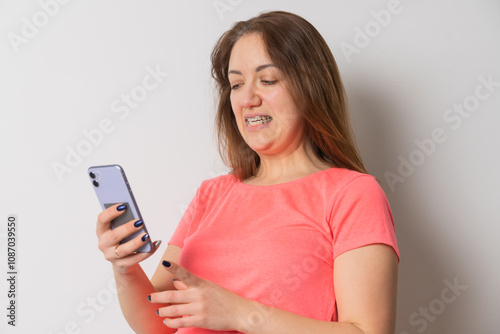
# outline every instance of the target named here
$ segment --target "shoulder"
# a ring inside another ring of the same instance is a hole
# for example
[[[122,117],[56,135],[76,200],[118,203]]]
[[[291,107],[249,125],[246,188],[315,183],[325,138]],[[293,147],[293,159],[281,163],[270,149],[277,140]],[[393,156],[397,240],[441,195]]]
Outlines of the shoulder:
[[[343,169],[340,177],[342,181],[342,188],[339,190],[346,192],[364,192],[362,193],[371,192],[376,192],[383,191],[375,177],[369,174],[362,173],[355,171]]]
[[[376,178],[372,175],[342,168],[331,168],[320,173],[315,179],[316,184],[315,188],[321,191],[327,197],[329,202],[335,207],[337,205],[369,203],[376,205],[384,204],[384,206],[388,204],[387,198],[384,191],[379,184]]]
[[[197,192],[198,201],[206,202],[208,200],[219,196],[226,191],[232,187],[238,180],[231,174],[224,174],[226,175],[221,175],[213,178],[204,180],[201,184]]]
[[[233,174],[223,174],[225,175],[221,175],[202,181],[202,182],[200,186],[200,189],[205,189],[222,187],[227,186],[236,182],[237,182],[237,180]]]
[[[328,188],[329,192],[335,191],[336,192],[349,192],[362,190],[381,189],[379,184],[375,177],[371,175],[343,168],[337,168],[333,167],[319,172],[314,179],[314,183],[323,185]]]

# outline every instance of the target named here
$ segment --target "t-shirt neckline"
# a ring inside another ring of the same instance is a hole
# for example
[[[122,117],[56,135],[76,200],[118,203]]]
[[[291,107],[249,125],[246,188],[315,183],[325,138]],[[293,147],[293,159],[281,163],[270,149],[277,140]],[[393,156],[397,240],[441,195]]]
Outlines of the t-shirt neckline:
[[[335,167],[331,167],[320,171],[315,172],[297,179],[281,183],[268,185],[257,185],[247,184],[243,182],[239,179],[234,176],[234,174],[231,174],[236,183],[242,186],[247,187],[251,187],[256,189],[259,188],[263,189],[266,188],[277,187],[281,187],[297,183],[306,180],[323,173],[335,169]]]

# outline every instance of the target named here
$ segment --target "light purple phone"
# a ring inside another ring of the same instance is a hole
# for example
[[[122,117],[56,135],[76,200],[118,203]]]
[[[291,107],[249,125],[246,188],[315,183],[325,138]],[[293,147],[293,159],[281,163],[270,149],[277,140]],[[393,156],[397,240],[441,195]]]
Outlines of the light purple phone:
[[[123,214],[111,221],[111,228],[113,229],[134,219],[142,219],[141,215],[122,166],[116,165],[93,166],[88,169],[88,175],[95,191],[102,209],[103,210],[117,203],[122,203],[126,205],[126,209]],[[120,243],[124,243],[132,239],[141,234],[148,233],[144,223],[141,229],[129,236],[123,239]],[[150,237],[145,244],[136,250],[136,252],[150,252],[153,247]]]

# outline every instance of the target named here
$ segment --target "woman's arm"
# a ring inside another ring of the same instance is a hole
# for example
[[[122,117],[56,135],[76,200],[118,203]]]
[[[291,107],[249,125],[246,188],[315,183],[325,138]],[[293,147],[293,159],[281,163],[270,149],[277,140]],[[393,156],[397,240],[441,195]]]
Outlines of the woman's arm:
[[[140,266],[139,263],[152,255],[158,248],[157,242],[152,252],[148,253],[133,253],[148,240],[141,235],[123,244],[119,244],[119,241],[137,231],[141,226],[135,226],[136,220],[131,221],[112,230],[109,222],[124,212],[117,210],[117,204],[101,212],[98,218],[96,232],[99,242],[99,248],[103,253],[106,259],[111,262],[116,283],[117,292],[123,315],[133,330],[137,333],[175,333],[176,330],[166,327],[156,313],[157,308],[149,302],[147,298],[151,293],[163,290],[175,289],[172,280],[173,276],[164,270],[161,276],[166,284],[153,285]],[[180,254],[180,248],[169,244],[163,258],[178,262]]]
[[[151,304],[147,298],[151,293],[176,289],[173,283],[174,276],[170,273],[160,268],[161,264],[150,281],[139,264],[132,268],[126,273],[122,273],[117,270],[114,271],[120,305],[123,313],[130,327],[137,333],[164,333],[166,334],[175,333],[177,329],[168,328],[163,322],[163,318],[160,318],[156,313],[159,307],[168,306],[168,304],[159,305]],[[164,260],[178,262],[180,256],[181,248],[169,244],[162,258]]]
[[[157,307],[151,304],[147,299],[150,294],[157,291],[153,286],[147,276],[142,269],[138,263],[125,274],[113,269],[116,282],[117,291],[121,309],[124,316],[129,325],[135,333],[175,333],[176,330],[166,327],[162,322],[163,319],[159,318],[156,314]]]
[[[398,258],[390,246],[375,244],[352,250],[338,256],[334,263],[334,283],[338,313],[338,322],[320,321],[268,306],[241,297],[209,281],[200,278],[174,263],[166,263],[166,269],[182,281],[174,284],[184,285],[183,291],[169,291],[152,294],[152,303],[177,303],[160,309],[160,317],[179,317],[175,319],[165,319],[166,324],[171,328],[192,327],[200,327],[218,330],[235,330],[249,334],[299,334],[310,333],[319,334],[324,333],[355,334],[394,334],[395,320]],[[191,316],[178,318],[183,315]]]
[[[338,322],[329,322],[316,320],[300,316],[286,311],[275,309],[268,311],[270,316],[264,318],[260,325],[254,326],[250,325],[243,329],[243,333],[252,334],[256,333],[263,334],[271,333],[276,334],[285,333],[289,334],[320,333],[392,334],[395,330],[397,278],[398,259],[391,247],[385,245],[377,244],[363,247],[349,251],[337,257],[334,263],[334,283],[338,313]],[[260,304],[260,308],[265,308],[271,309]]]

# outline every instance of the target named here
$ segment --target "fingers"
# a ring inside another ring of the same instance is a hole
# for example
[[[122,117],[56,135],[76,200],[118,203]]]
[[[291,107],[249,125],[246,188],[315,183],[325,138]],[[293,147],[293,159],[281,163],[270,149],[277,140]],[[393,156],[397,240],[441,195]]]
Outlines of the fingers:
[[[138,232],[142,228],[144,224],[142,220],[135,219],[130,221],[116,228],[105,233],[107,239],[111,244],[115,245],[121,242],[124,238],[128,237],[134,233]],[[143,237],[145,233],[144,233],[139,236]],[[138,239],[135,236],[133,240]],[[142,241],[147,241],[146,239]]]
[[[150,252],[142,252],[134,253],[151,239],[147,233],[140,233],[144,223],[140,220],[132,220],[111,230],[111,221],[124,213],[127,209],[125,205],[121,204],[115,204],[100,213],[97,220],[96,232],[98,239],[98,247],[101,251],[106,259],[112,263],[114,270],[123,273],[128,272],[131,268],[154,254],[161,244],[161,241],[156,241],[153,246]],[[132,235],[132,239],[120,244],[122,240]],[[133,233],[139,233],[136,235]]]
[[[203,281],[201,278],[195,275],[185,268],[173,262],[163,260],[162,264],[166,270],[168,270],[175,277],[181,280],[183,284],[187,287],[195,287],[200,285]]]
[[[191,327],[200,327],[208,329],[227,331],[232,330],[238,326],[234,319],[239,318],[241,314],[246,314],[248,309],[246,306],[252,302],[232,292],[223,288],[208,280],[200,278],[185,268],[173,262],[164,260],[162,264],[169,273],[181,281],[174,281],[175,287],[182,290],[170,290],[152,293],[148,298],[150,302],[159,304],[157,314],[161,317],[165,317],[164,322],[167,326],[172,328]]]
[[[185,290],[187,289],[187,285],[182,282],[178,279],[174,279],[173,281],[174,287],[178,290]]]
[[[115,244],[108,248],[103,252],[107,260],[113,262],[118,262],[123,259],[134,256],[138,254],[144,254],[146,257],[134,257],[137,258],[141,258],[140,262],[141,261],[154,254],[161,244],[160,240],[154,242],[152,248],[150,252],[141,252],[135,253],[137,250],[150,240],[149,234],[144,233],[122,244]]]
[[[174,285],[177,290],[169,290],[153,293],[147,298],[153,303],[159,303],[176,304],[193,302],[195,300],[196,292],[193,292],[193,289],[189,290],[188,288],[200,288],[203,284],[205,280],[195,275],[185,268],[176,264],[176,263],[163,260],[162,265],[176,277],[174,280]]]
[[[114,248],[125,238],[138,231],[142,228],[143,224],[142,220],[132,220],[118,227],[113,230],[110,229],[102,234],[98,235],[98,247],[104,254],[109,261],[112,257],[109,256],[114,254]],[[149,236],[144,233],[121,245],[127,245],[126,249],[121,251],[113,256],[119,257],[117,256],[124,257],[130,254],[138,248],[143,244],[149,240]],[[131,252],[130,249],[134,247],[135,247]],[[113,248],[112,252],[109,250]]]
[[[96,229],[96,233],[98,236],[109,230],[111,230],[110,221],[124,213],[123,207],[121,203],[119,203],[108,208],[101,212],[98,216]],[[120,210],[118,210],[118,207],[120,207]]]
[[[193,297],[189,294],[178,294],[176,290],[165,290],[165,291],[153,293],[148,296],[148,300],[152,303],[167,304],[169,309],[164,308],[166,307],[161,307],[156,311],[156,315],[164,318],[167,317],[173,317],[177,316],[181,317],[189,313],[187,303],[192,301]],[[174,279],[174,285],[177,290],[186,290],[187,288],[184,284],[179,281],[179,279]],[[169,308],[175,306],[172,310]],[[167,300],[170,302],[165,302]]]
[[[151,239],[147,233],[142,233],[133,239],[128,241],[125,243],[116,245],[114,248],[114,254],[116,258],[123,258],[134,253],[135,251]]]
[[[151,252],[145,252],[135,253],[127,256],[120,259],[116,257],[116,254],[114,255],[115,257],[108,261],[113,263],[114,270],[120,273],[127,273],[131,267],[143,261],[153,255],[159,247],[162,241],[155,241],[153,244],[153,248]],[[120,255],[122,245],[120,245],[117,251]]]
[[[173,318],[182,317],[182,316],[192,314],[194,310],[192,305],[184,304],[175,304],[177,305],[172,305],[164,307],[159,308],[157,312],[157,315],[164,318],[169,317],[169,318]]]
[[[170,304],[183,304],[195,301],[194,294],[187,290],[183,291],[173,290],[165,290],[167,291],[154,292],[150,294],[148,299],[151,303]]]

